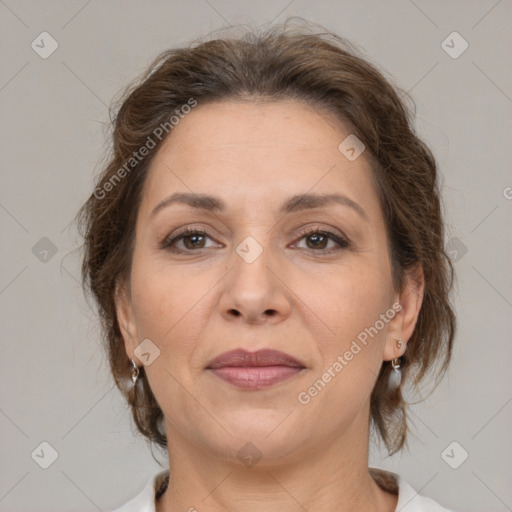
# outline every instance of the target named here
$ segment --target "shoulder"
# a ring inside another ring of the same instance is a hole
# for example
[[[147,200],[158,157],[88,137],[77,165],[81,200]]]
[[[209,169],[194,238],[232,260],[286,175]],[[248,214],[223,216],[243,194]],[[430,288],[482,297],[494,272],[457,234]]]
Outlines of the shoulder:
[[[450,510],[443,507],[432,499],[423,496],[416,492],[410,484],[398,475],[398,482],[399,490],[398,501],[396,511],[405,512],[451,512]]]
[[[162,488],[166,486],[169,470],[165,470],[156,474],[149,479],[142,490],[131,500],[122,506],[110,512],[155,512],[155,504],[157,496],[162,492]]]
[[[401,476],[391,472],[371,467],[370,472],[378,484],[383,488],[398,495],[398,500],[395,512],[453,512],[448,509],[444,508],[440,504],[429,498],[421,495]]]

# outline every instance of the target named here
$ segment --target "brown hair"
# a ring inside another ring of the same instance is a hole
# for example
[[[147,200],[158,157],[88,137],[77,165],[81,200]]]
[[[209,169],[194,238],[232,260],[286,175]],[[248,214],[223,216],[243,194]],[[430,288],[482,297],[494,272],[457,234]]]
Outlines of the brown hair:
[[[164,138],[155,137],[159,127],[166,127],[165,136],[172,131],[171,116],[180,117],[184,105],[224,100],[270,101],[288,98],[301,100],[334,114],[365,144],[387,228],[395,289],[402,292],[404,273],[416,265],[422,265],[425,282],[423,301],[418,320],[404,357],[404,378],[418,384],[432,369],[439,378],[445,370],[450,359],[456,324],[449,297],[453,282],[453,267],[444,249],[444,228],[441,210],[440,191],[435,160],[429,149],[414,133],[411,113],[404,104],[407,95],[394,86],[349,43],[340,37],[328,32],[314,33],[308,28],[290,27],[288,23],[262,32],[246,30],[241,36],[201,40],[187,47],[165,51],[156,58],[142,77],[126,90],[112,122],[112,145],[110,159],[99,177],[94,192],[80,210],[78,220],[84,243],[82,274],[84,287],[89,289],[97,303],[113,376],[131,408],[136,426],[142,434],[162,447],[167,445],[162,411],[155,400],[142,367],[137,387],[126,386],[131,370],[115,310],[116,283],[129,279],[133,251],[135,222],[148,168]],[[401,387],[391,395],[386,389],[391,365],[383,362],[371,399],[371,418],[390,454],[403,448],[407,433],[406,406]],[[157,145],[140,161],[133,156],[148,143],[149,138]]]

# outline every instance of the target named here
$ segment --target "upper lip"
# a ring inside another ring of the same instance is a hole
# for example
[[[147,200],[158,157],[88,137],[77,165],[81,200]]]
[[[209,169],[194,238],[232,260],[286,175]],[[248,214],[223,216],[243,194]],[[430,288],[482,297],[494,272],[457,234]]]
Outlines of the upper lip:
[[[255,352],[250,352],[243,349],[236,349],[221,354],[211,361],[206,368],[211,369],[215,369],[223,367],[255,367],[278,366],[287,366],[291,367],[304,368],[304,365],[290,355],[280,351],[269,349],[262,349]]]

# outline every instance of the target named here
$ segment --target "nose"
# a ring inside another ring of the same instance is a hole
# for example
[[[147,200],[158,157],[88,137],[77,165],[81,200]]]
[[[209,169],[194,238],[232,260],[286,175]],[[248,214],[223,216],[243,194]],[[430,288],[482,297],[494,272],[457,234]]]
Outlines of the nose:
[[[223,281],[223,287],[220,303],[221,313],[226,320],[250,324],[279,323],[289,316],[291,309],[291,290],[287,287],[282,262],[279,266],[279,258],[273,257],[268,249],[264,249],[260,255],[253,261],[244,258],[235,251],[233,251],[232,269]]]

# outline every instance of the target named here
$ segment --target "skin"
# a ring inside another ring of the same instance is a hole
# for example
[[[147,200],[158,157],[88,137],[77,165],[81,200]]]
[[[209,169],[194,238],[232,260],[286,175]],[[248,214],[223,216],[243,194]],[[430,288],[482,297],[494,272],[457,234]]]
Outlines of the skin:
[[[122,328],[127,355],[141,364],[133,354],[137,346],[148,337],[161,353],[145,370],[155,396],[165,415],[170,465],[169,488],[157,504],[158,512],[194,510],[207,511],[298,511],[303,507],[310,511],[395,511],[397,497],[379,488],[368,472],[369,401],[381,364],[403,354],[418,317],[424,289],[421,268],[407,273],[402,294],[393,288],[385,225],[365,153],[351,162],[337,149],[350,131],[329,115],[293,99],[270,103],[252,102],[219,102],[197,106],[172,130],[149,169],[137,220],[133,262],[129,283],[119,283],[116,311]],[[204,369],[215,356],[234,348],[282,350],[302,362],[306,368],[294,377],[259,391],[238,389]],[[403,307],[306,406],[298,401],[298,393],[306,391],[350,346],[354,338],[398,302]],[[340,193],[363,207],[367,219],[348,206],[335,204],[284,214],[277,210],[291,195],[307,193]],[[175,192],[215,195],[226,203],[225,211],[210,212],[177,203],[150,215],[157,204]],[[176,241],[174,247],[185,252],[179,254],[161,246],[162,241],[184,226],[205,230],[209,236]],[[264,249],[253,263],[246,262],[235,249],[249,235]],[[331,231],[349,240],[347,249],[330,240],[300,233],[303,227]],[[254,466],[246,467],[236,454],[249,442],[262,454]]]

